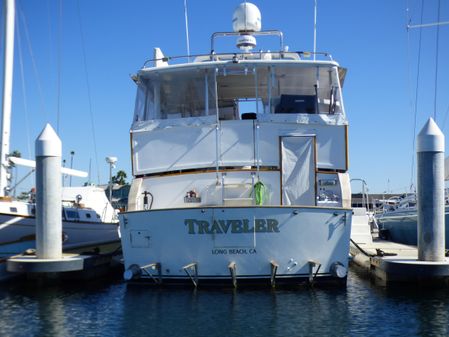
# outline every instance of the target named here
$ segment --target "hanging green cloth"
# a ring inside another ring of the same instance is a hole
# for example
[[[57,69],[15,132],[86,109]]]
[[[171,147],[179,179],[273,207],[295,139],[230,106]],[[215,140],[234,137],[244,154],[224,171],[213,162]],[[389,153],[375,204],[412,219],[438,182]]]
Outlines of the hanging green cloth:
[[[259,181],[254,185],[255,201],[256,205],[263,205],[263,203],[265,199],[265,188],[264,184],[260,181]]]

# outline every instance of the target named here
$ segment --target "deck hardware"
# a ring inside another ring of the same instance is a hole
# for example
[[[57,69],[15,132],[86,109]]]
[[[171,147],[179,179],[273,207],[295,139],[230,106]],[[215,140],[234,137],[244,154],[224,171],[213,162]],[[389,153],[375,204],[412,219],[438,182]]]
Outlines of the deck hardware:
[[[330,270],[331,274],[336,277],[341,278],[345,278],[347,275],[347,268],[340,262],[336,262],[331,265]]]
[[[317,262],[313,261],[308,261],[309,267],[309,283],[312,284],[313,284],[314,281],[321,266],[321,264]],[[313,270],[315,266],[318,266],[315,272],[314,274],[313,271]]]
[[[198,267],[196,262],[193,262],[181,268],[184,270],[191,280],[195,287],[195,289],[198,285]],[[191,273],[193,270],[193,276],[192,273]]]
[[[236,270],[236,263],[234,262],[230,262],[228,266],[228,268],[231,274],[233,287],[235,288],[237,287]]]
[[[298,210],[294,210],[293,213],[294,215],[298,215],[299,213],[299,211]]]
[[[271,276],[270,280],[272,288],[273,287],[275,287],[275,281],[277,270],[279,266],[274,260],[270,261],[271,269]]]
[[[124,280],[129,281],[133,279],[139,279],[142,274],[142,270],[139,265],[135,264],[130,265],[132,266],[127,267],[129,268],[124,272],[123,276]]]
[[[152,263],[145,266],[141,267],[142,273],[150,277],[156,284],[160,284],[162,283],[161,264],[159,263]],[[157,273],[157,275],[155,275],[151,272],[155,270]]]
[[[288,272],[298,265],[297,261],[295,261],[292,257],[289,261],[287,269]]]

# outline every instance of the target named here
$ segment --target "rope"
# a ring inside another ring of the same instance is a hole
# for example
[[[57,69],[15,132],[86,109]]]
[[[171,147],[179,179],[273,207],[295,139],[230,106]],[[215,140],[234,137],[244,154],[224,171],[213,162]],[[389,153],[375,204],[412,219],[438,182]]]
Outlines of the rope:
[[[443,128],[444,130],[445,126],[448,114],[449,114],[449,104],[448,106],[445,113],[443,123]]]
[[[85,44],[84,35],[81,18],[81,13],[80,9],[79,0],[77,2],[77,11],[79,24],[81,41],[84,67],[86,78],[86,83],[88,98],[91,126],[93,138],[94,152],[97,169],[98,184],[100,184],[100,173],[98,160],[97,147],[95,129],[94,125],[94,121],[92,107],[91,93],[88,72]]]
[[[434,117],[435,123],[437,120],[436,116],[437,106],[437,99],[438,79],[438,75],[439,55],[439,39],[440,25],[437,25],[436,42],[436,54],[435,59],[436,57],[435,64],[435,78],[434,91],[435,89],[434,96]],[[438,3],[438,17],[437,22],[441,21],[440,20],[440,10],[441,0],[439,0]]]
[[[46,119],[48,119],[47,111],[43,93],[42,87],[39,74],[37,68],[36,62],[34,56],[30,38],[29,36],[26,18],[23,12],[19,9],[20,16],[22,20],[25,30],[25,35],[32,63],[33,69],[35,76],[37,84],[37,87],[41,105],[41,108],[43,112]]]
[[[370,254],[363,249],[352,239],[350,239],[350,241],[361,253],[365,255],[365,256],[372,257],[377,256],[374,254]]]
[[[420,29],[419,37],[418,52],[417,68],[416,83],[415,92],[414,115],[413,133],[412,144],[412,151],[411,170],[410,187],[413,186],[414,177],[415,147],[415,143],[417,123],[418,96],[419,88],[420,69],[421,57],[422,33],[422,29]],[[421,0],[421,13],[420,24],[422,24],[423,20],[424,4],[424,0]],[[410,46],[410,31],[408,28],[407,31],[408,49],[410,49],[409,44]],[[411,70],[410,73],[411,75]]]
[[[24,73],[23,59],[22,50],[22,41],[21,36],[20,25],[17,25],[18,52],[19,56],[19,61],[21,81],[22,94],[25,117],[25,121],[26,135],[27,142],[28,158],[31,158],[31,142],[29,126],[29,117],[27,101],[27,93],[25,84]]]
[[[61,88],[62,68],[62,56],[61,58],[62,50],[62,27],[63,9],[62,0],[59,0],[59,10],[58,25],[57,48],[57,132],[59,135],[61,104]]]

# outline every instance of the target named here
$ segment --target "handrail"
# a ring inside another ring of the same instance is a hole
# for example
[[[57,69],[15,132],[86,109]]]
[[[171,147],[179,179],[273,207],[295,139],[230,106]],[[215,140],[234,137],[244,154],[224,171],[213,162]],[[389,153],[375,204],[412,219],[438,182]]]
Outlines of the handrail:
[[[186,59],[194,59],[198,57],[204,57],[206,56],[210,58],[210,61],[219,60],[221,56],[229,56],[230,58],[234,58],[238,60],[250,56],[259,55],[261,60],[263,55],[270,54],[280,54],[280,59],[284,59],[286,55],[291,54],[296,54],[300,57],[307,58],[313,55],[320,55],[329,59],[329,61],[333,61],[332,55],[327,52],[320,52],[298,51],[286,51],[282,50],[278,51],[264,51],[260,51],[247,53],[236,52],[238,53],[215,53],[215,52],[208,54],[181,55],[179,56],[165,56],[161,58],[154,58],[146,60],[143,65],[141,69],[147,68],[149,63],[159,61],[167,62],[171,60]],[[190,61],[189,63],[194,63],[194,61]]]
[[[216,37],[234,36],[250,35],[259,36],[265,36],[276,35],[279,37],[280,41],[280,50],[284,50],[283,35],[282,31],[276,30],[266,30],[268,31],[250,32],[216,32],[211,35],[211,53],[213,53],[215,49],[214,46],[214,42]]]

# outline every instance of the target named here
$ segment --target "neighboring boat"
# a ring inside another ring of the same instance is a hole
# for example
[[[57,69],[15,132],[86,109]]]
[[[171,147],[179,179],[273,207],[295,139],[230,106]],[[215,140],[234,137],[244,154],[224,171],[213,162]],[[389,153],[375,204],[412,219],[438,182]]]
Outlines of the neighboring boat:
[[[412,193],[408,193],[403,195],[389,199],[384,201],[382,211],[376,214],[375,217],[379,227],[379,233],[382,238],[396,242],[411,245],[417,245],[417,221],[416,194]],[[449,225],[449,206],[446,198],[445,217],[445,223]],[[445,235],[446,248],[449,248],[449,226],[446,226]]]
[[[6,260],[10,257],[35,247],[35,204],[33,200],[25,201],[15,200],[8,195],[9,188],[7,179],[11,163],[31,167],[36,166],[34,161],[9,156],[10,119],[11,111],[12,75],[14,28],[14,0],[5,0],[5,24],[4,77],[1,134],[0,161],[0,280],[11,277],[13,274],[6,272]],[[63,227],[63,251],[84,251],[109,252],[117,249],[120,245],[118,234],[118,216],[106,196],[103,189],[92,186],[64,188],[62,197],[63,203],[62,211]],[[62,167],[61,172],[67,174],[88,176],[82,172]]]
[[[121,246],[118,234],[118,219],[116,210],[112,207],[102,188],[91,186],[84,187],[63,187],[62,230],[63,251],[68,252],[84,252],[89,251],[99,253],[108,253],[116,250]],[[14,276],[14,274],[6,272],[6,261],[9,257],[23,253],[28,250],[35,248],[35,203],[31,200],[27,202],[3,197],[0,201],[0,281]],[[28,253],[33,254],[32,250]]]
[[[174,64],[156,47],[153,67],[144,66],[133,78],[137,86],[137,99],[131,131],[132,164],[134,177],[129,196],[128,211],[120,214],[120,227],[125,266],[125,279],[160,283],[227,284],[254,283],[272,284],[323,281],[335,281],[339,284],[346,282],[351,225],[350,188],[348,173],[347,124],[341,90],[345,71],[327,54],[312,54],[300,52],[289,52],[284,48],[281,31],[260,31],[260,11],[251,3],[241,3],[234,13],[234,32],[212,34],[212,53],[193,57],[191,62]],[[255,36],[273,35],[280,38],[280,51],[250,52],[256,41]],[[237,36],[240,52],[218,53],[214,50],[215,37]]]
[[[64,248],[73,248],[85,245],[89,246],[101,242],[112,242],[118,240],[118,218],[115,211],[107,198],[103,189],[93,186],[87,186],[85,187],[67,187],[63,188],[63,204],[62,211]],[[12,243],[21,244],[23,248],[13,253],[21,253],[26,249],[34,247],[35,229],[35,203],[31,201],[27,202],[4,198],[0,200],[0,254],[4,255],[4,248]]]

